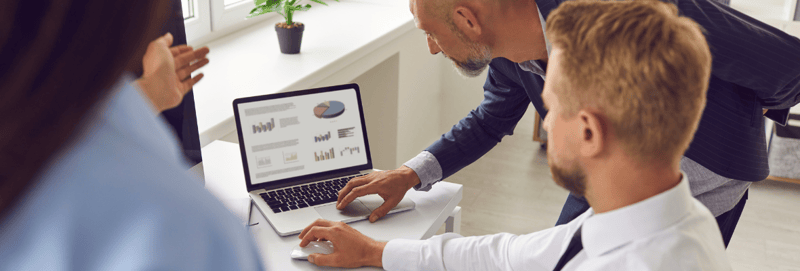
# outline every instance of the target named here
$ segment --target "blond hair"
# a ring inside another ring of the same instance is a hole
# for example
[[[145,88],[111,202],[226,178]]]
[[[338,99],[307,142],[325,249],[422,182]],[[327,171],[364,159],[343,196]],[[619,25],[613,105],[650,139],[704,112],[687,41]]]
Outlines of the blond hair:
[[[625,150],[634,157],[648,161],[674,162],[687,149],[696,129],[704,107],[711,66],[711,55],[705,38],[698,24],[688,18],[678,16],[677,8],[673,5],[651,0],[643,1],[572,1],[564,3],[550,14],[546,24],[547,36],[554,46],[562,51],[561,65],[565,80],[554,88],[563,110],[562,115],[571,116],[581,109],[592,108],[600,110]]]

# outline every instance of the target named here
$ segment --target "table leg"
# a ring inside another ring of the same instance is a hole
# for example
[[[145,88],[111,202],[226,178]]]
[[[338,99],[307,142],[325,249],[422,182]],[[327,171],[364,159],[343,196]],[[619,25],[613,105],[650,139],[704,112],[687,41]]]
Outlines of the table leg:
[[[454,233],[460,234],[461,224],[461,208],[460,206],[456,206],[448,218],[446,219],[445,224],[445,232]]]

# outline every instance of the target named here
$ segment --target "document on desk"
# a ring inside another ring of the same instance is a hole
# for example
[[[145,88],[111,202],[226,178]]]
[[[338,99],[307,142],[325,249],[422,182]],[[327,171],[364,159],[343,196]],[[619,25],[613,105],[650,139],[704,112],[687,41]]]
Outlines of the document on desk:
[[[247,191],[244,176],[240,153],[237,144],[217,140],[202,148],[203,166],[205,181],[205,187],[216,197],[222,202],[224,206],[241,219],[243,224],[247,223],[250,213],[251,200]]]

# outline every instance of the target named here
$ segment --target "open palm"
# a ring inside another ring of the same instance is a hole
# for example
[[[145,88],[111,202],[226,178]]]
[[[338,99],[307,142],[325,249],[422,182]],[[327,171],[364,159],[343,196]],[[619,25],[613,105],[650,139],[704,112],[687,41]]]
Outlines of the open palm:
[[[169,48],[173,42],[173,37],[169,33],[151,42],[148,47],[143,59],[143,74],[141,79],[137,81],[144,92],[159,112],[177,106],[182,100],[184,95],[199,81],[204,77],[202,73],[192,78],[191,73],[209,63],[207,56],[209,49],[205,47],[195,50],[191,46],[181,45]]]

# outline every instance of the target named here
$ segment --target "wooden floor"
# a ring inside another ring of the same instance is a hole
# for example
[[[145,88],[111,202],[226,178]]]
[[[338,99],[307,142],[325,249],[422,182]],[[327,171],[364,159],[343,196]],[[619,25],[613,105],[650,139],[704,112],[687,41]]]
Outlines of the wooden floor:
[[[553,182],[547,164],[546,155],[539,145],[531,140],[532,134],[533,112],[532,107],[517,127],[514,135],[507,138],[485,156],[446,180],[465,185],[462,203],[462,235],[468,236],[507,232],[517,234],[525,234],[554,226],[568,193]],[[728,249],[728,255],[734,270],[800,270],[800,185],[770,181],[763,181],[754,184],[751,188],[749,199]]]

